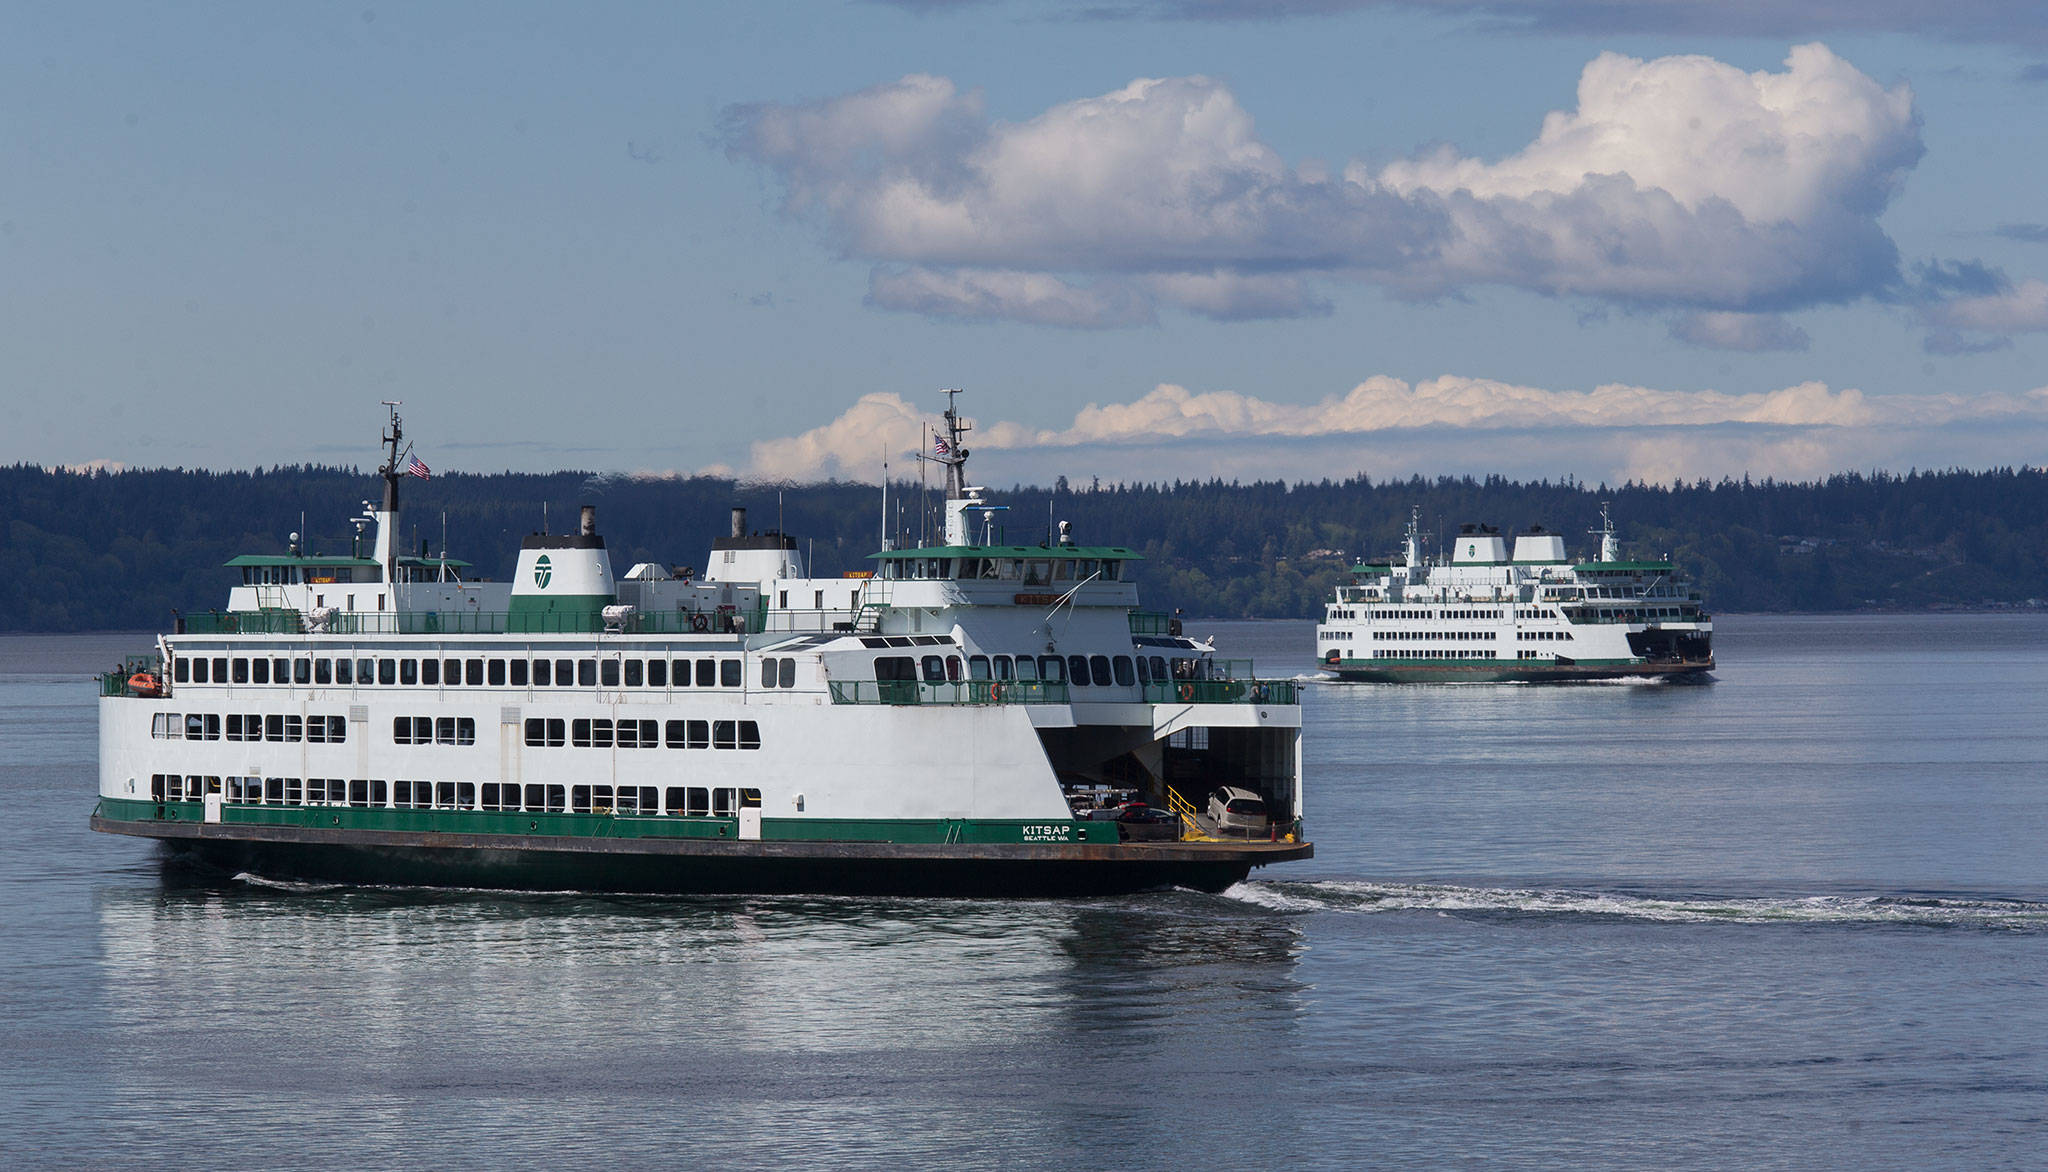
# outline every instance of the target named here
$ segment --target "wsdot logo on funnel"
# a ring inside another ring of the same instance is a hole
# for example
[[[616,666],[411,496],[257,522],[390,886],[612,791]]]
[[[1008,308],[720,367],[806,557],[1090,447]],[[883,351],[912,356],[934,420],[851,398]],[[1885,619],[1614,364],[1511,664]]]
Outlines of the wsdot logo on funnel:
[[[536,559],[533,575],[537,587],[544,589],[548,587],[552,576],[552,565],[549,557],[544,554]]]

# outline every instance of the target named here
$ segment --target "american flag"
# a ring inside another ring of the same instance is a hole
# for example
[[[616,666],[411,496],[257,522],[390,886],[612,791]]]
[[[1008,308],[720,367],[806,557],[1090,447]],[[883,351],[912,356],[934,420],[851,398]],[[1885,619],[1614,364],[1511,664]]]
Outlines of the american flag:
[[[430,479],[431,473],[427,465],[416,456],[411,456],[405,471],[407,475],[413,476],[423,479]]]
[[[934,435],[933,442],[934,453],[939,456],[945,456],[949,454],[951,450],[949,443],[945,438]]]

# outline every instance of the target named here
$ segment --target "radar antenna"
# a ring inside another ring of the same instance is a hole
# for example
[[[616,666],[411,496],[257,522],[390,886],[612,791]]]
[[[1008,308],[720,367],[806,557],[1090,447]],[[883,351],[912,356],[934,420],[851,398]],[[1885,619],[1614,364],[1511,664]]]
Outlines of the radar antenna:
[[[1609,514],[1610,502],[1602,501],[1600,510],[1601,527],[1588,532],[1601,538],[1598,560],[1603,563],[1619,561],[1618,542],[1614,525]]]
[[[948,388],[941,391],[947,398],[948,405],[944,413],[946,435],[935,439],[934,450],[930,457],[946,467],[946,500],[960,500],[967,494],[964,468],[969,452],[964,442],[965,435],[973,427],[957,413],[956,396],[964,391],[960,388]]]
[[[388,446],[388,456],[378,472],[384,481],[383,512],[395,514],[398,509],[398,487],[401,474],[401,445],[403,438],[402,421],[397,408],[402,405],[402,401],[384,400],[381,404],[387,407],[389,415],[388,426],[382,437],[384,444]]]

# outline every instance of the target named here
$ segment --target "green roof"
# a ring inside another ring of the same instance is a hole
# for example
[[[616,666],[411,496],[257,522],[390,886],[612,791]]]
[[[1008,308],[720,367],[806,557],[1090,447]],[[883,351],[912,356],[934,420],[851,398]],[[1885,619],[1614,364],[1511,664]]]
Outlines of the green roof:
[[[1390,574],[1393,568],[1390,564],[1378,563],[1362,563],[1352,567],[1351,573],[1360,575],[1371,574]]]
[[[1040,546],[943,546],[884,551],[870,555],[870,559],[898,560],[916,558],[1072,558],[1122,560],[1142,560],[1142,555],[1123,547]]]

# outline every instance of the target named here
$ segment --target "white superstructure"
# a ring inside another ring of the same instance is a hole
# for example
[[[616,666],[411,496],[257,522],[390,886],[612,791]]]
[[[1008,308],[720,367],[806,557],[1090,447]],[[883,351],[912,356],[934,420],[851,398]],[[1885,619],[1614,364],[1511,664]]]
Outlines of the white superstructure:
[[[966,423],[948,406],[946,545],[882,551],[871,575],[811,577],[790,536],[747,532],[741,509],[700,576],[643,563],[616,577],[592,509],[584,508],[577,532],[525,537],[511,583],[460,581],[464,563],[395,552],[402,430],[393,409],[382,507],[365,509],[375,543],[346,557],[290,553],[233,559],[243,576],[226,612],[184,616],[151,657],[103,686],[99,827],[169,837],[165,822],[197,822],[245,845],[269,826],[350,835],[386,849],[414,834],[546,835],[586,850],[585,838],[809,844],[818,857],[849,866],[859,844],[1120,846],[1133,830],[1086,816],[1113,796],[1176,811],[1164,837],[1192,851],[1216,836],[1199,813],[1209,789],[1224,784],[1253,789],[1272,809],[1271,842],[1297,843],[1301,818],[1300,711],[1292,682],[1259,680],[1162,617],[1138,612],[1130,549],[1051,539],[1033,546],[973,540],[981,491],[964,483]],[[862,883],[823,883],[786,860],[776,878],[723,883],[715,870],[683,888],[809,889]],[[1202,883],[1253,864],[1241,852],[1205,879],[1160,868],[1162,881]]]

